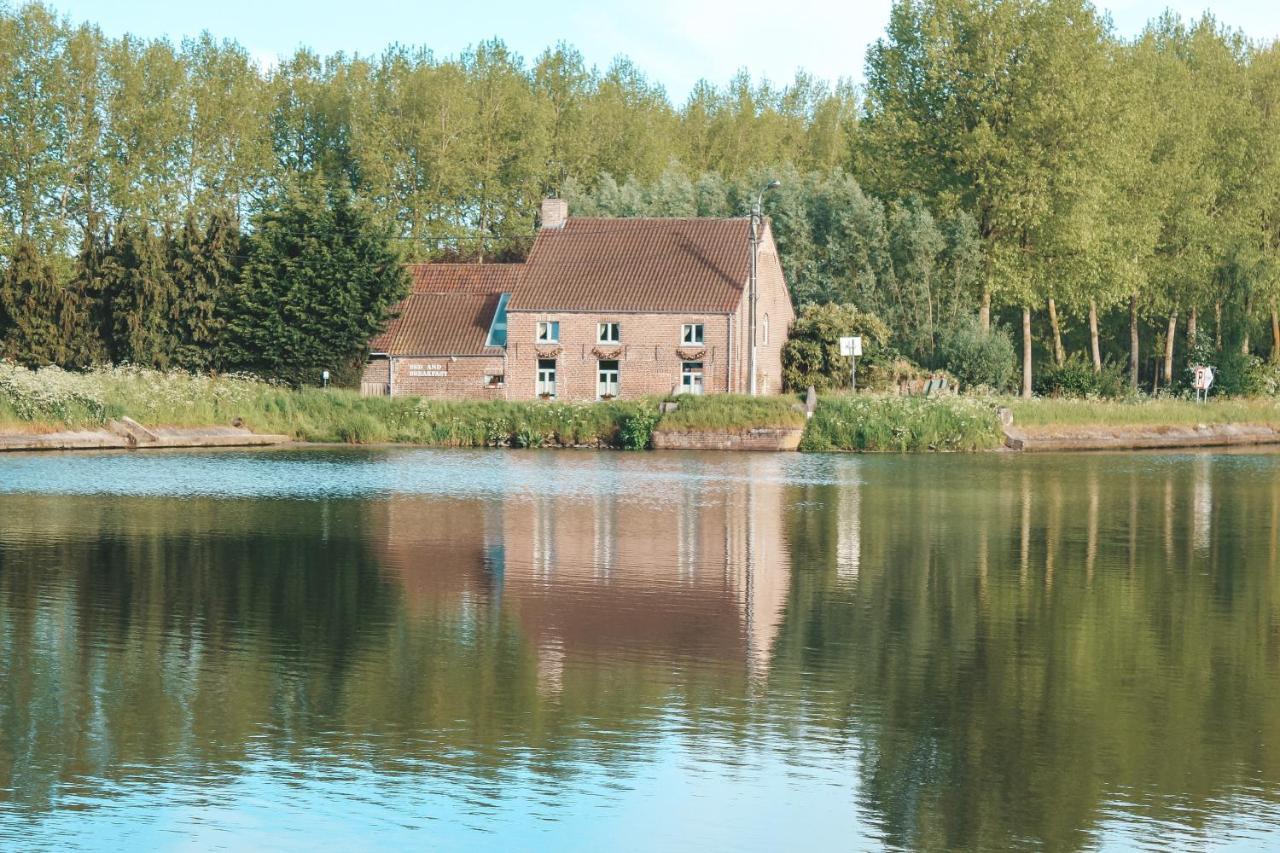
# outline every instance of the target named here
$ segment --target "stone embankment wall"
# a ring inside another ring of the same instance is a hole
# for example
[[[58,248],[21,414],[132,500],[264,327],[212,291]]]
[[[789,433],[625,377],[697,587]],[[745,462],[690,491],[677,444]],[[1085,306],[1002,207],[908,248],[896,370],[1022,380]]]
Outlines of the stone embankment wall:
[[[662,450],[733,450],[756,451],[796,451],[804,431],[800,428],[756,428],[737,431],[711,431],[683,432],[663,430],[655,430],[652,436],[652,448]]]
[[[0,434],[0,451],[134,449],[240,447],[280,445],[289,441],[289,435],[258,434],[237,426],[179,427],[145,427],[128,417],[109,422],[104,429],[67,431],[38,434]]]

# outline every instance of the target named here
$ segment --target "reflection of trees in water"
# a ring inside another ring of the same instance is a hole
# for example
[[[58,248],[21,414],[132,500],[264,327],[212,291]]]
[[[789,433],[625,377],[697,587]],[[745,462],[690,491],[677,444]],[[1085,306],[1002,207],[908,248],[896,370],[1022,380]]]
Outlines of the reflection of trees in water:
[[[0,731],[0,789],[11,786],[20,801],[42,802],[56,780],[90,776],[123,777],[127,765],[232,767],[255,741],[281,750],[303,745],[308,731],[328,729],[344,710],[344,689],[352,662],[384,631],[390,599],[359,537],[359,507],[351,503],[69,498],[4,497],[0,535]]]
[[[460,784],[490,792],[510,773],[529,768],[553,778],[571,774],[580,761],[625,772],[627,762],[647,755],[654,737],[683,715],[682,737],[744,738],[752,709],[744,702],[749,666],[741,572],[747,545],[738,503],[707,500],[697,527],[678,538],[673,513],[690,509],[703,495],[638,511],[607,495],[591,506],[562,499],[540,524],[536,503],[493,504],[475,501],[238,501],[0,496],[0,784],[1,794],[32,805],[47,805],[56,787],[69,791],[88,780],[206,773],[234,775],[243,762],[265,756],[310,765],[327,755],[395,769],[449,771]],[[529,527],[557,537],[554,565],[542,566]],[[772,487],[764,529],[777,549],[781,491]],[[785,562],[774,561],[769,570],[782,575],[760,588],[786,594]],[[756,602],[760,624],[775,625],[779,602]],[[676,599],[666,577],[685,579]]]
[[[1259,786],[1272,798],[1279,775],[1280,597],[1275,593],[1280,494],[1273,467],[1253,467],[1246,457],[1216,459],[1093,456],[975,463],[964,460],[878,460],[862,463],[867,482],[855,504],[861,549],[856,577],[838,543],[848,538],[849,486],[808,486],[795,490],[805,509],[791,513],[788,535],[796,572],[770,684],[774,698],[803,697],[810,715],[855,741],[860,750],[858,803],[892,843],[915,847],[1004,846],[1021,841],[1071,848],[1088,842],[1112,805],[1141,817],[1201,826],[1234,793]]]

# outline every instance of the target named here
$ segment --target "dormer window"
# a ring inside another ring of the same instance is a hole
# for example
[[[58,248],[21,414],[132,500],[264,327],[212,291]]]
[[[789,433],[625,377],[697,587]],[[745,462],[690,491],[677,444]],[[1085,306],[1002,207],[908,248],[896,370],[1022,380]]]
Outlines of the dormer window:
[[[704,343],[704,326],[700,323],[695,324],[684,324],[682,328],[682,343],[688,345],[699,345]]]
[[[560,339],[559,321],[544,321],[537,324],[537,343],[558,343]]]
[[[598,323],[598,337],[597,342],[604,344],[615,344],[620,342],[620,323],[614,322]]]

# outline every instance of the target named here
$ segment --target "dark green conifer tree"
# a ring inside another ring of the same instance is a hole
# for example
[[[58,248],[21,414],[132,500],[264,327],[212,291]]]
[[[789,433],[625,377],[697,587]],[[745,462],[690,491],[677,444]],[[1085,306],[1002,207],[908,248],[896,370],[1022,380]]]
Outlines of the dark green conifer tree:
[[[87,230],[67,288],[70,297],[74,302],[75,310],[70,323],[64,330],[70,355],[70,366],[85,367],[110,361],[105,336],[108,317],[104,300],[104,258],[107,248],[107,238],[98,234],[94,227]]]
[[[7,319],[2,349],[5,357],[33,367],[49,365],[68,365],[73,361],[68,331],[76,325],[77,305],[73,294],[59,282],[52,266],[38,251],[34,242],[25,239],[19,241],[5,275],[0,282],[0,304]]]
[[[251,370],[295,383],[318,382],[321,370],[351,371],[362,361],[368,341],[383,329],[393,306],[408,290],[407,276],[392,246],[390,234],[354,203],[348,189],[305,178],[267,201],[254,217],[252,230],[244,242],[245,266],[225,312],[227,324],[223,337],[222,360],[230,367]]]
[[[168,262],[167,235],[158,235],[145,227],[132,227],[122,224],[117,227],[104,270],[104,289],[109,315],[108,347],[114,362],[164,368],[170,364],[178,341],[170,309],[175,299],[173,278]]]
[[[189,211],[183,226],[169,245],[170,272],[173,279],[175,298],[171,308],[176,340],[173,364],[191,370],[207,369],[213,362],[217,342],[224,325],[219,306],[220,301],[226,299],[234,285],[238,267],[239,238],[233,215],[225,212],[214,213],[206,229],[199,228],[193,211]]]

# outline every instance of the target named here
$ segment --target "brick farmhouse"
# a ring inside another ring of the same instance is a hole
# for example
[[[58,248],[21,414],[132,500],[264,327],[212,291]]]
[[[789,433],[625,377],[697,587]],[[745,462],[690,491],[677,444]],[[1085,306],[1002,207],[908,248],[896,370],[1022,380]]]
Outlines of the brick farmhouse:
[[[514,264],[411,264],[412,289],[384,333],[372,341],[362,383],[363,393],[462,399],[529,399],[590,400],[684,393],[749,393],[751,234],[751,218],[621,219],[569,217],[565,201],[544,201],[540,227],[526,261]],[[756,387],[761,394],[781,391],[781,351],[794,314],[768,219],[761,219],[757,246]]]

